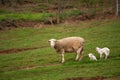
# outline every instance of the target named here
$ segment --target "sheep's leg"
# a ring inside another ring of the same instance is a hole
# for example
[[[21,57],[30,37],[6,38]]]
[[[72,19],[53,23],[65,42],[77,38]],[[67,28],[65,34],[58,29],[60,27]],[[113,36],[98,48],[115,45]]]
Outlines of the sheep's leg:
[[[80,53],[77,53],[75,60],[77,61],[79,58]]]
[[[79,49],[81,49],[80,52],[79,62],[81,59],[82,61],[83,55],[83,46]]]
[[[83,57],[83,52],[80,53],[79,61],[81,61]],[[91,60],[92,60],[92,59],[91,58]]]
[[[65,53],[63,49],[62,51],[62,63],[66,62],[65,61],[64,57],[64,53]]]
[[[62,53],[62,63],[66,62],[65,61],[64,57],[64,53]]]
[[[81,55],[82,56],[83,47],[81,47],[77,50],[76,54],[77,52],[76,59],[74,60],[78,60],[80,57]],[[82,58],[83,57],[81,57],[81,58]]]
[[[77,55],[76,56],[75,60],[77,61],[79,58],[81,49],[79,48],[76,52]]]

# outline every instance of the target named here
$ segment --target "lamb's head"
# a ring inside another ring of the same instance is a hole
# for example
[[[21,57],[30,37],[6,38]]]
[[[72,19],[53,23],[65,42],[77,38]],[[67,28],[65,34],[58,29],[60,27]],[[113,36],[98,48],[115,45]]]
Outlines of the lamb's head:
[[[98,47],[96,47],[96,51],[99,51],[100,48]]]
[[[89,53],[88,56],[91,57],[94,55],[91,53]]]
[[[49,42],[51,47],[54,48],[55,44],[57,40],[55,39],[50,39]]]

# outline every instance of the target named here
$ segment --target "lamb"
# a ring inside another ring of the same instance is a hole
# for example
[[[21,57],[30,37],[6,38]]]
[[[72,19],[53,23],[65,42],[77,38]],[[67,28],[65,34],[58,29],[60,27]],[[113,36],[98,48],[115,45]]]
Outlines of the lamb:
[[[62,63],[66,62],[65,61],[64,56],[65,52],[75,52],[77,54],[75,60],[81,60],[83,56],[82,57],[83,53],[84,43],[84,39],[80,37],[69,37],[61,39],[58,40],[54,39],[50,39],[49,42],[51,47],[55,49],[57,53],[61,53],[62,59]]]
[[[105,59],[107,59],[109,55],[110,51],[110,49],[106,47],[102,48],[96,47],[96,51],[100,54],[100,59],[102,59],[104,53],[105,56]]]
[[[94,60],[97,61],[96,57],[91,53],[88,54],[88,55],[90,59],[90,60]]]

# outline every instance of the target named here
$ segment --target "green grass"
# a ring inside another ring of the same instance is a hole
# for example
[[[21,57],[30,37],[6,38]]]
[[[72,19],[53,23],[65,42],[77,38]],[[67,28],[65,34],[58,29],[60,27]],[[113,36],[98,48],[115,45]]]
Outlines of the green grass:
[[[58,15],[54,13],[45,13],[47,12],[41,13],[29,13],[25,12],[27,13],[22,13],[8,12],[4,10],[0,10],[0,20],[28,20],[33,21],[34,20],[39,21],[43,21],[48,20],[49,17],[55,17]],[[83,14],[83,12],[79,10],[70,10],[72,11],[64,12],[60,15],[61,20],[62,19],[63,19],[67,18],[71,16],[77,16]]]
[[[15,13],[11,12],[11,13],[3,11],[0,11],[0,20],[28,20],[33,21],[34,20],[39,21],[43,21],[48,20],[49,17],[56,17],[57,15],[58,14],[49,13],[43,12],[45,13]],[[60,16],[61,19],[64,19],[68,17],[73,16],[81,15],[83,13],[81,11],[77,10],[73,10],[68,12],[63,12]]]
[[[13,20],[32,20],[43,21],[47,19],[51,14],[49,13],[4,13],[6,14],[2,13],[0,15],[0,20],[8,20],[6,19],[10,20],[8,19]]]
[[[72,10],[70,11],[63,11],[65,12],[61,13],[60,18],[63,19],[64,19],[74,16],[82,15],[84,12],[80,10]]]
[[[57,17],[57,14],[53,13],[45,13],[47,12],[39,13],[30,13],[32,12],[28,13],[28,12],[23,13],[11,12],[4,10],[0,10],[0,21],[3,20],[22,20],[37,21],[43,21],[47,20],[51,17]],[[69,18],[75,16],[75,17],[83,14],[84,12],[84,14],[95,15],[93,10],[87,11],[76,10],[72,10],[70,11],[64,11],[60,14],[60,18],[63,19]]]
[[[4,50],[14,48],[21,48],[40,47],[45,46],[45,47],[37,49],[24,51],[12,54],[0,54],[0,80],[57,80],[74,77],[97,77],[95,76],[113,77],[120,76],[120,54],[119,56],[120,48],[120,33],[119,35],[120,29],[120,22],[119,18],[114,20],[110,20],[92,21],[81,22],[77,24],[71,24],[65,25],[67,24],[61,24],[57,25],[54,27],[49,27],[37,29],[35,28],[16,28],[16,29],[0,31],[0,50]],[[84,57],[82,61],[77,62],[73,59],[75,59],[75,54],[66,54],[65,56],[66,62],[65,64],[61,64],[61,56],[60,54],[56,54],[55,50],[51,49],[49,46],[48,41],[50,38],[54,38],[58,39],[63,38],[69,36],[81,36],[85,38],[85,42]],[[95,48],[96,46],[103,47],[109,47],[111,51],[110,54],[110,58],[107,60],[100,60],[96,62],[92,61],[90,61],[87,55],[90,51],[91,52],[95,54],[98,59],[99,57],[100,56],[96,53]],[[38,66],[38,68],[28,69],[24,68],[28,66]]]

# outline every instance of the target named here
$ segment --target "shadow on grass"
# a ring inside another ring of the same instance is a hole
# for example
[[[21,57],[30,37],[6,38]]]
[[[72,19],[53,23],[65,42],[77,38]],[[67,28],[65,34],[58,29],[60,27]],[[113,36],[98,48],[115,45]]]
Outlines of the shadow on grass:
[[[105,77],[99,76],[95,77],[87,78],[81,77],[71,78],[61,79],[64,80],[105,80]]]

